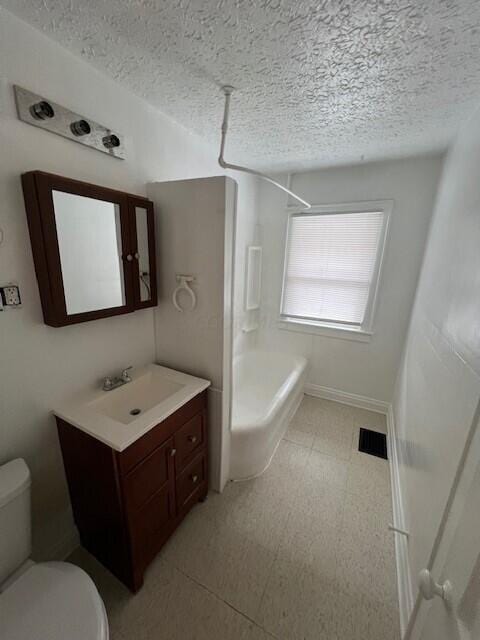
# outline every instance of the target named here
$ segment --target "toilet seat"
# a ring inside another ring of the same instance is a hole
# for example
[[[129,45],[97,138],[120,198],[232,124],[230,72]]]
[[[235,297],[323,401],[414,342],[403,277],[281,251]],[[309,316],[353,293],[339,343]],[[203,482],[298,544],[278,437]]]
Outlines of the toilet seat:
[[[108,624],[104,605],[93,581],[82,569],[65,562],[48,562],[35,564],[26,571],[5,590],[0,595],[0,637],[4,640],[97,640],[108,640]]]

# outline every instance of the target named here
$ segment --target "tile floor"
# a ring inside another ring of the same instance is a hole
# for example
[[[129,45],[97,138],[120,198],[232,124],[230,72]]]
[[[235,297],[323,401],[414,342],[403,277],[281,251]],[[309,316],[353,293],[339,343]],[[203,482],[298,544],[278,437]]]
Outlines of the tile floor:
[[[222,495],[212,493],[206,502],[195,507],[147,572],[144,587],[134,597],[84,550],[78,549],[70,559],[88,571],[96,582],[107,606],[112,640],[285,640],[399,640],[393,537],[386,527],[392,519],[388,462],[357,452],[359,426],[385,432],[385,417],[378,414],[328,401],[305,396],[268,470],[260,478],[240,483],[229,483]]]

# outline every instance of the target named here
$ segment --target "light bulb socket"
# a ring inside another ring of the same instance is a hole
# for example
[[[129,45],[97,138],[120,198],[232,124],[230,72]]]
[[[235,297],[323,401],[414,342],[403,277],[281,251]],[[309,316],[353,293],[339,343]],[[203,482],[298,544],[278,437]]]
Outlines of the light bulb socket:
[[[44,120],[53,118],[55,114],[53,107],[46,101],[41,101],[34,104],[30,108],[30,112],[32,116],[36,119],[40,120]]]
[[[71,123],[70,128],[72,133],[76,136],[82,136],[87,135],[91,133],[91,128],[89,123],[86,120],[82,119]]]
[[[108,149],[116,148],[120,146],[120,140],[115,134],[111,134],[102,138],[103,145]]]

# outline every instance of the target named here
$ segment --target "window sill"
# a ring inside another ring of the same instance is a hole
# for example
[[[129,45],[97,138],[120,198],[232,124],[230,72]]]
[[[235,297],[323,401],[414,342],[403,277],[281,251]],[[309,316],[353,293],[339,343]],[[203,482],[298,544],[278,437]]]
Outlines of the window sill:
[[[361,329],[356,329],[349,327],[335,326],[312,321],[290,320],[281,319],[276,323],[279,329],[314,335],[319,335],[339,339],[363,342],[370,342],[372,336],[372,332]]]

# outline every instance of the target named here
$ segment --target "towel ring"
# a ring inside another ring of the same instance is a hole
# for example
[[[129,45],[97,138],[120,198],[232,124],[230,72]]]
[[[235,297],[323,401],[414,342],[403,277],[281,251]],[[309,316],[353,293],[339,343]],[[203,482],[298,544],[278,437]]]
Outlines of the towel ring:
[[[190,295],[191,301],[190,311],[194,310],[196,306],[196,295],[192,288],[188,285],[195,280],[194,276],[177,274],[176,279],[179,284],[174,291],[172,296],[172,300],[175,307],[180,313],[186,311],[180,305],[178,301],[178,295],[180,291],[185,290]]]

